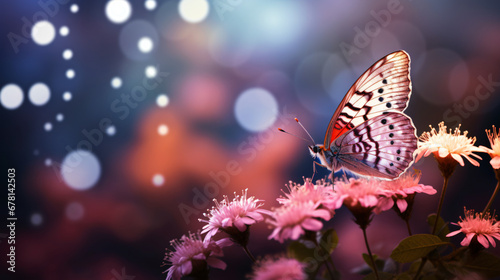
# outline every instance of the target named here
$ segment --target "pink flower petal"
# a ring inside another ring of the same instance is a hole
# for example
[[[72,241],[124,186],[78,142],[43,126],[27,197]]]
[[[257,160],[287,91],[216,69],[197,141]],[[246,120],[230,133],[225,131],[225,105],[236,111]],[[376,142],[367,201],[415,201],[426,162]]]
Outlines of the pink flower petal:
[[[312,216],[321,218],[327,221],[328,220],[331,218],[330,212],[328,210],[322,209],[318,209],[313,212]]]
[[[256,220],[253,219],[248,217],[243,217],[238,220],[240,220],[246,225],[251,225],[257,222],[256,221]]]
[[[494,247],[496,247],[496,244],[494,240],[490,235],[487,234],[485,235],[489,242]]]
[[[181,271],[182,275],[187,275],[191,273],[192,271],[192,263],[191,261],[188,261],[184,262],[181,266]]]
[[[483,245],[483,247],[488,248],[489,246],[488,240],[487,240],[483,234],[479,234],[478,236],[477,234],[477,239],[479,243]]]
[[[247,228],[247,226],[244,222],[243,218],[239,218],[234,221],[234,225],[240,232],[244,232]]]
[[[304,233],[304,232],[301,226],[299,225],[295,225],[291,233],[291,239],[293,240],[297,240],[300,236],[300,235]]]
[[[479,162],[478,162],[470,157],[470,156],[464,154],[463,156],[467,158],[473,165],[478,166],[480,165]]]
[[[231,218],[227,217],[228,218],[224,218],[221,223],[221,227],[224,228],[230,227],[232,226],[232,222]]]
[[[223,238],[221,239],[216,241],[216,243],[219,247],[224,248],[222,247],[227,247],[232,245],[235,243],[229,238]]]
[[[225,270],[226,266],[227,267],[226,263],[219,259],[211,257],[210,257],[208,258],[207,259],[207,264],[212,267],[220,269]]]
[[[446,149],[441,147],[438,149],[438,153],[439,157],[444,158],[449,154],[449,151]],[[463,160],[461,165],[463,166]],[[453,154],[452,155],[453,157]]]
[[[260,213],[256,212],[250,212],[246,213],[247,216],[255,220],[256,221],[262,221],[264,219],[262,215]]]
[[[464,162],[461,156],[457,154],[453,154],[453,153],[451,154],[452,158],[453,158],[462,166],[464,166]]]
[[[450,232],[450,233],[445,236],[448,237],[454,236],[462,232],[461,230],[455,230],[457,231]]]
[[[303,228],[312,231],[320,231],[323,225],[320,221],[313,218],[308,218],[303,221],[301,225],[302,225]]]
[[[404,212],[407,208],[408,204],[406,200],[404,199],[398,199],[397,201],[397,205],[400,211],[400,212]]]
[[[491,159],[490,163],[494,169],[500,169],[500,156],[495,156],[495,157]]]

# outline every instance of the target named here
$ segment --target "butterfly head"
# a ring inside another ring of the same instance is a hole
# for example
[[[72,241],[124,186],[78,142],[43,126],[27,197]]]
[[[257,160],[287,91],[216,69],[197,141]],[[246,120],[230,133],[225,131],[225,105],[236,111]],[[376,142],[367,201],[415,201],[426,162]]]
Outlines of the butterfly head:
[[[324,150],[322,145],[318,145],[312,145],[308,146],[310,152],[312,157],[315,158],[316,158],[321,155],[323,150]]]

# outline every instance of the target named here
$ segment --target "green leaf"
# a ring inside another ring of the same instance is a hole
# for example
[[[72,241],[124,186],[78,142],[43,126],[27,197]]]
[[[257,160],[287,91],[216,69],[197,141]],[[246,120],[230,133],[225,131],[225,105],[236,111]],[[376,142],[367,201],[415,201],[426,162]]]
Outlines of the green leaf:
[[[500,276],[500,258],[494,255],[484,251],[481,251],[476,255],[467,260],[464,264],[462,268],[479,273],[489,278],[497,277]]]
[[[440,216],[437,224],[436,235],[439,236],[442,241],[449,242],[449,237],[446,237],[447,234],[450,233],[449,226],[448,228],[448,223],[444,221]],[[431,231],[434,225],[436,217],[436,214],[432,214],[428,216],[427,221],[427,222],[431,228]]]
[[[406,263],[414,261],[425,256],[430,252],[438,247],[442,245],[447,245],[448,243],[443,241],[437,236],[429,234],[417,234],[406,238],[400,242],[396,248],[392,251],[391,257],[396,261],[402,263]]]
[[[306,260],[314,257],[314,248],[310,248],[298,241],[292,241],[288,246],[287,251],[288,257],[290,257],[298,260],[299,261],[303,262]]]
[[[336,231],[332,229],[327,229],[322,235],[319,242],[319,246],[329,254],[333,254],[332,253],[337,246],[339,241],[338,238]]]
[[[381,270],[384,268],[385,262],[383,259],[379,259],[377,255],[375,253],[373,256],[377,269]],[[368,255],[370,254],[363,253],[362,255],[363,259],[368,266],[373,270],[373,268],[370,256]]]

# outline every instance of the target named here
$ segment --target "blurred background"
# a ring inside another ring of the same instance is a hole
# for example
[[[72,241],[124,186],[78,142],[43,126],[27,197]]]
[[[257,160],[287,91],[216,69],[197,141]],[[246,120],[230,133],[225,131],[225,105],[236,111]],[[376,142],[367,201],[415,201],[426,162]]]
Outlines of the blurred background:
[[[16,275],[20,279],[163,279],[162,261],[170,240],[200,229],[205,224],[197,222],[213,201],[248,188],[248,193],[265,201],[264,208],[271,209],[289,181],[302,182],[302,177],[312,177],[312,161],[304,141],[276,131],[278,126],[298,135],[306,135],[292,119],[298,117],[318,143],[322,143],[329,119],[351,85],[372,63],[390,52],[403,49],[410,53],[413,94],[406,112],[413,120],[419,134],[443,120],[450,128],[462,123],[462,129],[477,137],[477,145],[490,146],[484,130],[500,124],[500,5],[496,3],[475,3],[464,1],[423,2],[402,0],[376,1],[278,1],[274,0],[88,1],[59,0],[19,1],[2,0],[0,9],[1,59],[0,91],[1,170],[16,168]],[[457,222],[465,207],[482,211],[496,184],[487,154],[482,154],[481,167],[475,167],[468,163],[451,177],[443,213],[445,220]],[[357,279],[350,271],[364,264],[360,253],[365,252],[361,232],[344,208],[327,224],[337,230],[341,241],[333,259],[347,279]],[[368,231],[372,252],[387,258],[396,244],[406,236],[406,226],[393,212],[387,212],[376,217]],[[235,246],[226,249],[223,259],[229,265],[225,272],[212,270],[213,279],[243,279],[252,266],[242,250]],[[264,222],[252,226],[249,248],[257,257],[284,252],[284,246],[266,239],[271,231]],[[418,195],[412,222],[413,232],[427,233],[425,216],[436,211],[438,196]],[[426,158],[413,166],[423,172],[422,182],[441,190],[442,179],[433,158]],[[7,227],[0,226],[1,260],[7,255]],[[1,192],[2,205],[8,200],[6,185]],[[325,170],[319,170],[318,179],[328,174]],[[1,217],[7,216],[7,208],[2,206]],[[498,209],[500,202],[498,198],[491,207]],[[2,275],[8,265],[2,260]],[[461,238],[452,239],[457,245]]]

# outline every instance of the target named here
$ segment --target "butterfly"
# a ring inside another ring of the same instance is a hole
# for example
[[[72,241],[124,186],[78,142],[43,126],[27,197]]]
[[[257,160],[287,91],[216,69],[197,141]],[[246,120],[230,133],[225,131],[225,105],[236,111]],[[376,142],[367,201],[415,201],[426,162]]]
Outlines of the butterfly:
[[[330,120],[324,139],[324,143],[308,146],[311,154],[314,158],[319,158],[321,165],[334,172],[344,169],[360,175],[392,179],[399,177],[413,162],[418,140],[415,127],[410,117],[403,113],[408,104],[411,93],[410,66],[410,57],[405,51],[401,50],[389,54],[377,61],[361,75],[348,91]]]

